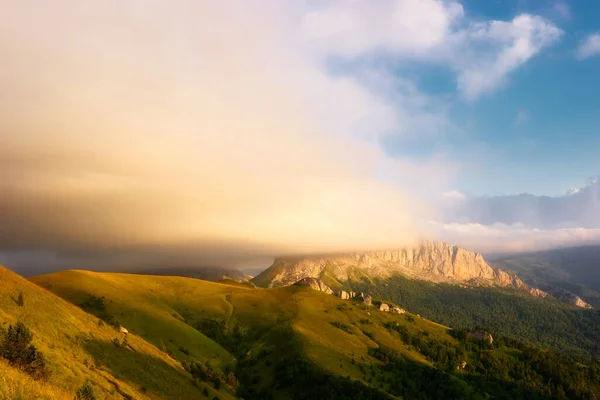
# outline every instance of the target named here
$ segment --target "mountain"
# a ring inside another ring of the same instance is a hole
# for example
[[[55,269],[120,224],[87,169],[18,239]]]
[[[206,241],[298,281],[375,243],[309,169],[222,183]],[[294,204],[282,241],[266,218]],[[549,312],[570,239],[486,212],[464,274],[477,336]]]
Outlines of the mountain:
[[[190,388],[212,388],[216,384],[206,374],[208,364],[225,372],[227,381],[237,387],[236,396],[246,399],[387,399],[404,398],[427,399],[465,399],[508,398],[512,399],[587,398],[600,392],[600,367],[592,358],[570,358],[549,350],[536,348],[486,331],[453,330],[409,312],[402,314],[379,311],[378,304],[390,301],[381,297],[373,299],[373,307],[357,299],[346,300],[310,287],[317,282],[309,278],[301,285],[265,289],[209,282],[188,278],[67,271],[30,279],[67,300],[97,314],[116,318],[135,335],[157,345],[192,372],[196,386],[188,382]],[[103,299],[106,308],[102,312],[89,304],[91,299]],[[163,395],[154,398],[206,398]]]
[[[566,248],[502,256],[497,257],[490,261],[491,265],[515,272],[526,282],[558,295],[567,301],[580,306],[584,306],[588,303],[596,307],[600,307],[600,246],[582,246],[578,247]]]
[[[301,258],[284,258],[276,259],[273,265],[252,280],[258,286],[267,287],[288,286],[304,278],[318,278],[331,288],[342,288],[345,282],[377,278],[383,279],[396,275],[402,275],[410,278],[440,283],[463,284],[508,287],[523,289],[536,296],[544,297],[546,293],[530,287],[514,275],[497,268],[490,267],[480,255],[459,247],[439,242],[424,242],[417,247],[381,251]]]
[[[481,255],[441,242],[426,242],[417,247],[368,253],[277,259],[272,266],[250,281],[260,287],[276,287],[290,285],[304,278],[314,278],[336,292],[347,291],[361,292],[396,303],[407,310],[433,321],[457,328],[474,329],[478,326],[485,326],[504,336],[532,344],[536,344],[578,355],[596,351],[598,344],[597,332],[600,327],[599,313],[593,310],[580,309],[568,304],[562,303],[544,292],[525,283],[514,274],[489,266]]]
[[[168,398],[195,399],[201,394],[201,390],[191,384],[191,377],[177,360],[140,336],[137,332],[130,332],[126,335],[114,327],[47,290],[0,266],[0,341],[10,328],[22,323],[33,335],[32,343],[43,356],[47,367],[47,379],[35,380],[22,370],[13,367],[0,355],[0,398],[14,400],[39,398],[44,399],[73,399],[78,388],[88,381],[99,399],[145,399]],[[226,391],[224,386],[220,391],[209,386],[210,393],[223,399],[231,399],[232,395]],[[79,284],[71,279],[74,288]]]

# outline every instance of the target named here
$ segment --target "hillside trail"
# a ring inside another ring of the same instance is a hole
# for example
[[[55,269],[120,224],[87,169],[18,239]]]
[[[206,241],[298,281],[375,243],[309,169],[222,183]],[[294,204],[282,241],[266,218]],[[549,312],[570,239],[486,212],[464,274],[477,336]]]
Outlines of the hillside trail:
[[[235,307],[231,301],[231,294],[227,294],[225,297],[225,299],[229,305],[228,315],[226,321],[226,326],[229,327],[229,325],[230,321],[233,316],[235,309]]]

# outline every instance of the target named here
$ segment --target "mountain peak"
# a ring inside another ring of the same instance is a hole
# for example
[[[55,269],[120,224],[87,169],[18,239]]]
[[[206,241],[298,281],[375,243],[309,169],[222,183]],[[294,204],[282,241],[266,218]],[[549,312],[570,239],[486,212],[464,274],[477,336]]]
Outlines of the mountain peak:
[[[326,276],[339,282],[347,282],[365,277],[374,278],[386,278],[396,274],[404,275],[410,278],[442,283],[466,284],[511,287],[524,289],[537,296],[545,296],[544,292],[531,288],[514,275],[489,266],[480,254],[440,241],[423,241],[416,246],[410,247],[350,253],[301,257],[278,258],[272,266],[259,275],[256,279],[257,284],[270,287],[290,285],[304,278],[312,278],[321,279]]]

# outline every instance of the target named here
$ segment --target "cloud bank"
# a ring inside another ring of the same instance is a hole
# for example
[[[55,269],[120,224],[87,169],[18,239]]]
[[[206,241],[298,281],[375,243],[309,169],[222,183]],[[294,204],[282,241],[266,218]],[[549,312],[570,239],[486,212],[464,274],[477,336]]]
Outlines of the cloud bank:
[[[600,243],[600,179],[595,178],[590,180],[588,185],[582,188],[569,191],[566,195],[554,197],[525,194],[510,196],[470,197],[466,196],[447,198],[443,212],[443,223],[434,224],[440,235],[451,241],[460,243],[485,252],[512,252],[545,249],[575,245]]]
[[[284,4],[275,1],[170,3],[126,1],[86,2],[59,0],[51,4],[24,0],[5,3],[0,18],[0,52],[4,57],[0,73],[0,250],[8,260],[47,260],[79,265],[155,263],[190,264],[277,254],[369,249],[409,244],[430,231],[424,221],[432,214],[427,197],[445,190],[457,175],[457,166],[436,155],[428,158],[390,157],[378,142],[391,132],[414,139],[418,135],[449,128],[444,108],[420,91],[414,83],[367,63],[334,75],[327,70],[328,59],[358,60],[382,51],[391,60],[444,64],[457,74],[457,89],[469,100],[498,88],[511,72],[559,38],[562,31],[543,18],[524,14],[509,21],[471,21],[457,1],[386,0],[375,6],[364,1]]]

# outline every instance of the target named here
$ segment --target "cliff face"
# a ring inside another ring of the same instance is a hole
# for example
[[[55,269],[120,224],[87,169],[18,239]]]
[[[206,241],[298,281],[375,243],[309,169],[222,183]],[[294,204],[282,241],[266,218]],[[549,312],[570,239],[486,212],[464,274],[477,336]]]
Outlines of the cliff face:
[[[257,279],[268,277],[269,287],[290,285],[301,279],[308,277],[320,279],[326,273],[341,282],[351,280],[361,276],[385,278],[399,273],[410,278],[446,283],[486,285],[521,288],[529,291],[535,296],[545,296],[545,293],[537,289],[532,289],[517,277],[501,270],[490,267],[481,255],[443,242],[424,242],[418,247],[360,253],[353,253],[337,255],[289,259],[284,258],[276,260],[273,266],[262,273]]]

